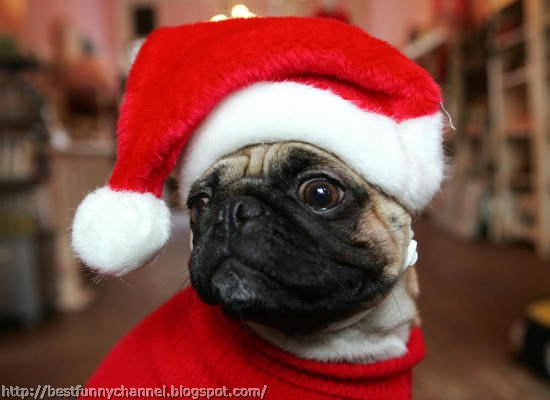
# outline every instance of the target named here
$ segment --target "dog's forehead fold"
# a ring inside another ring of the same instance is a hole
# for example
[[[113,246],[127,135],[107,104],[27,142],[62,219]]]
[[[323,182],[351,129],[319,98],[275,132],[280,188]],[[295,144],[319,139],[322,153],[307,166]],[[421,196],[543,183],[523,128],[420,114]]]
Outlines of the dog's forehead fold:
[[[266,145],[255,145],[253,146],[247,147],[230,154],[223,157],[214,165],[214,169],[218,169],[222,181],[220,183],[226,183],[223,179],[248,176],[259,176],[263,175],[264,168],[264,164],[271,147]]]
[[[200,180],[193,185],[192,193],[206,186],[220,188],[229,188],[236,182],[246,178],[252,178],[267,179],[273,183],[277,182],[281,185],[286,186],[295,184],[296,180],[304,172],[310,170],[322,170],[326,172],[332,172],[333,177],[345,176],[350,187],[361,186],[365,182],[358,176],[350,175],[349,167],[329,152],[310,144],[299,142],[282,142],[284,143],[258,144],[245,147],[220,159],[205,172]]]

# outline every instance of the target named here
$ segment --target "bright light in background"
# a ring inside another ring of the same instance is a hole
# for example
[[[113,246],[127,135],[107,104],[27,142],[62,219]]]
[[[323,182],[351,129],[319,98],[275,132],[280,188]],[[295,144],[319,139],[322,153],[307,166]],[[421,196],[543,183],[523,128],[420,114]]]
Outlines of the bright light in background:
[[[245,5],[241,4],[237,4],[232,8],[231,13],[232,18],[246,18],[255,17],[256,15],[249,10]]]
[[[209,20],[212,21],[220,21],[228,19],[228,17],[226,15],[222,14],[218,14],[214,16]]]
[[[231,16],[229,17],[223,14],[218,14],[214,16],[209,20],[211,21],[219,21],[224,20],[230,18],[247,18],[256,17],[256,14],[252,13],[248,8],[248,7],[243,4],[238,4],[234,6],[233,6],[231,10]]]

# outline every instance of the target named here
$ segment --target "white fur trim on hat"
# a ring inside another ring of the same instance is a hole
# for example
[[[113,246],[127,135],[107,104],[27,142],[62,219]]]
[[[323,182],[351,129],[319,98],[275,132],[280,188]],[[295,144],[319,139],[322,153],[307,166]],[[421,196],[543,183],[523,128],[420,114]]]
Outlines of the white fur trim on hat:
[[[171,224],[169,210],[164,202],[150,193],[140,193],[125,191],[114,191],[108,187],[103,187],[87,195],[76,211],[72,233],[72,246],[81,259],[90,267],[102,273],[120,276],[147,263],[166,243],[170,235]]]
[[[369,182],[379,187],[411,210],[418,210],[425,206],[437,191],[443,178],[442,127],[442,117],[440,112],[429,115],[398,122],[385,115],[361,109],[333,92],[294,82],[260,82],[231,94],[215,108],[192,136],[183,153],[181,176],[183,198],[186,199],[191,185],[213,163],[221,157],[248,145],[293,140],[311,143],[336,155],[362,175]]]

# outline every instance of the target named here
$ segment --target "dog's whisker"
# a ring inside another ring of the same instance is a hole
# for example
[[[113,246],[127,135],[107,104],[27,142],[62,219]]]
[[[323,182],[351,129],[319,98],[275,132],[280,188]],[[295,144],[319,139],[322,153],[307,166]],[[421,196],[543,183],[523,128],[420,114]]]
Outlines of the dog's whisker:
[[[319,269],[324,273],[331,278],[342,288],[346,288],[347,286],[336,276],[329,270],[321,266],[319,266]]]
[[[401,279],[397,281],[394,285],[395,288],[406,288],[406,283],[402,280]]]
[[[239,322],[248,333],[253,333],[253,332],[248,325],[247,325],[245,320],[241,318],[240,317]]]
[[[392,231],[395,232],[396,232],[400,231],[409,226],[409,224],[402,224],[400,225],[396,225],[392,227]]]
[[[395,304],[399,312],[401,318],[401,322],[406,322],[406,321],[403,315],[401,308],[397,299],[393,291],[392,290],[391,294]]]
[[[251,327],[243,318],[239,318],[239,320],[238,321],[243,328],[246,332],[252,335],[257,335],[258,333],[254,331]]]
[[[95,276],[93,276],[91,280],[94,285],[99,285],[105,278],[104,276],[99,274],[95,274]]]
[[[190,286],[190,277],[187,273],[186,275],[182,282],[181,287],[182,290],[186,288],[188,286]]]
[[[119,278],[122,283],[128,287],[131,288],[132,286],[129,282],[124,279],[124,277],[121,277]]]

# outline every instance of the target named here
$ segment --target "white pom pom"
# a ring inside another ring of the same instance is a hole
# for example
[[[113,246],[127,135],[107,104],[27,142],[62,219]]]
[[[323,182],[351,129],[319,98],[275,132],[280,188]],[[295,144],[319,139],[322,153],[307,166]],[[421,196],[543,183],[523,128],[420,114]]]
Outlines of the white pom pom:
[[[73,224],[72,237],[73,249],[86,264],[99,272],[119,276],[123,275],[147,263],[166,243],[170,235],[170,212],[164,202],[150,193],[140,193],[125,191],[114,191],[107,187],[103,187],[87,195],[76,211]]]

